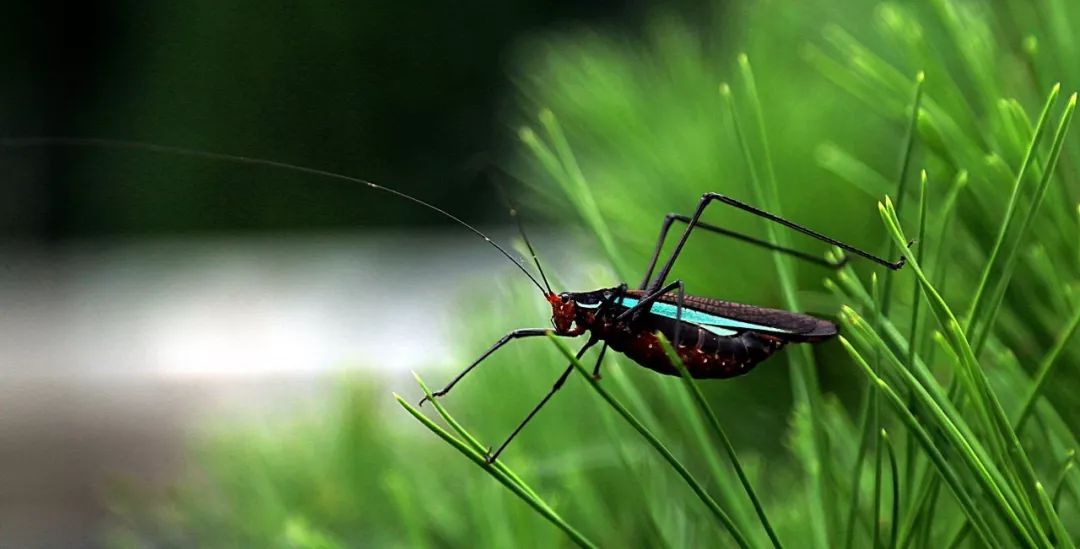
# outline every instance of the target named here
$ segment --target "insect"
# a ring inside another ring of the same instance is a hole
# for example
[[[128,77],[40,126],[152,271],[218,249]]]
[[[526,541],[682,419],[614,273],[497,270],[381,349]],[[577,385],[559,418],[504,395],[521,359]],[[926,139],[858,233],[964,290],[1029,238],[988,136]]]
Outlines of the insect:
[[[502,337],[432,397],[444,396],[477,366],[510,341],[541,336],[577,337],[588,334],[587,341],[576,354],[578,359],[598,343],[604,342],[592,373],[597,379],[607,347],[623,354],[640,365],[665,375],[679,375],[658,341],[658,332],[671,342],[690,374],[696,378],[728,378],[744,374],[790,343],[820,343],[837,335],[834,323],[808,315],[686,294],[683,280],[666,281],[692,232],[697,229],[716,233],[797,258],[835,268],[845,264],[847,256],[833,263],[806,253],[700,221],[708,205],[718,203],[736,208],[829,244],[896,271],[906,263],[904,257],[891,262],[753,206],[718,193],[704,193],[691,217],[672,213],[665,216],[658,239],[642,281],[634,290],[626,284],[584,292],[554,292],[521,225],[521,234],[540,276],[539,281],[518,259],[478,229],[441,208],[400,191],[346,175],[276,161],[119,140],[67,138],[1,140],[0,147],[58,145],[127,148],[286,170],[363,185],[401,198],[441,214],[484,240],[511,262],[538,288],[552,308],[551,327],[518,329]],[[571,364],[559,376],[551,389],[495,451],[489,451],[485,459],[491,464],[563,385],[574,368]],[[669,257],[656,269],[666,238],[675,221],[687,224]]]
[[[440,390],[431,395],[436,398],[444,396],[470,372],[497,350],[513,340],[552,334],[564,337],[589,336],[575,356],[579,359],[596,344],[604,342],[591,375],[599,380],[601,366],[607,347],[620,352],[638,364],[661,374],[677,376],[678,372],[661,346],[657,333],[669,340],[693,378],[729,378],[744,374],[790,343],[817,343],[837,336],[837,327],[832,322],[804,314],[755,306],[686,294],[683,280],[665,283],[692,232],[698,228],[836,269],[846,263],[846,256],[833,262],[700,221],[701,216],[709,205],[716,202],[744,211],[840,248],[893,270],[903,268],[905,257],[891,262],[748,204],[718,193],[706,193],[701,198],[692,216],[670,213],[665,216],[655,248],[643,279],[635,290],[625,284],[591,291],[555,293],[550,287],[531,244],[522,229],[521,234],[540,274],[543,286],[530,276],[552,308],[551,328],[517,329],[504,336]],[[563,385],[574,368],[571,364],[564,370],[550,390],[500,446],[486,455],[488,463],[493,462],[524,427]],[[670,255],[656,272],[656,266],[671,227],[676,220],[687,225]]]

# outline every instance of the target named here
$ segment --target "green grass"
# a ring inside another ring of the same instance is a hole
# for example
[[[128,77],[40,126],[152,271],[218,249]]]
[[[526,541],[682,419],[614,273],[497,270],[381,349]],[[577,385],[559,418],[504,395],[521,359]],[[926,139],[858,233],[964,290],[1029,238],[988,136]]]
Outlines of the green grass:
[[[760,2],[690,23],[660,13],[635,37],[581,30],[539,38],[515,60],[525,104],[520,154],[508,162],[538,190],[531,205],[551,211],[560,224],[583,227],[580,244],[594,253],[587,265],[549,265],[561,290],[637,282],[664,213],[689,211],[703,191],[728,193],[880,254],[911,247],[906,268],[891,275],[857,259],[834,273],[700,234],[691,239],[674,275],[687,281],[689,292],[837,317],[843,336],[833,343],[793,346],[744,377],[712,383],[658,376],[610,352],[599,383],[562,342],[518,342],[496,354],[425,416],[399,399],[407,414],[380,387],[346,383],[334,415],[298,419],[295,428],[259,434],[226,432],[202,454],[206,474],[145,505],[148,495],[116,496],[115,544],[154,539],[209,545],[353,546],[535,546],[960,547],[1005,546],[1072,547],[1080,535],[1080,481],[1074,463],[1080,427],[1080,343],[1075,336],[1080,320],[1080,140],[1069,132],[1080,78],[1072,29],[1080,25],[1080,7],[1060,0],[1037,3],[933,1],[923,4],[806,3],[801,10]],[[464,364],[510,328],[544,324],[551,311],[513,274],[499,273],[483,291],[501,296],[463,328],[456,362]],[[502,440],[554,381],[569,359],[579,372],[493,465],[482,464],[482,450]],[[717,209],[706,218],[790,246],[836,255],[816,243]],[[423,374],[439,383],[453,373],[440,371]]]

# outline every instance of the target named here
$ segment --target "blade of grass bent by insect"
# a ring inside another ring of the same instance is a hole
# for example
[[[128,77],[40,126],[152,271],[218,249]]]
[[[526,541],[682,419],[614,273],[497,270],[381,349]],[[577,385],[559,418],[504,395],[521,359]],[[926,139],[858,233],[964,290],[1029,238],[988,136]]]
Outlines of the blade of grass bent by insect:
[[[924,291],[923,295],[930,305],[931,310],[943,331],[950,336],[950,342],[957,354],[963,356],[963,348],[970,348],[963,333],[954,333],[951,329],[951,325],[958,322],[944,300],[928,280],[917,259],[908,255],[908,265],[915,274]],[[982,373],[973,357],[971,360],[961,360],[962,379],[969,384],[969,391],[981,419],[990,427],[990,418],[986,402],[988,395],[984,394],[978,380]],[[886,197],[884,204],[879,203],[879,211],[894,242],[901,243],[906,241],[890,199]]]
[[[1021,504],[1022,515],[1029,524],[1038,525],[1038,518],[1027,512],[1031,508],[1030,493],[1037,479],[1032,466],[1018,438],[979,365],[960,325],[945,302],[931,285],[917,259],[909,257],[908,263],[923,287],[925,296],[938,320],[959,356],[964,370],[974,383],[975,390],[971,392],[971,402],[989,421],[989,430],[991,441],[1005,444],[1003,464],[1012,469],[1006,478],[1012,477],[1024,479],[1016,491]],[[886,197],[885,204],[879,204],[879,210],[890,234],[900,246],[906,241],[890,199]],[[1061,520],[1052,509],[1044,509],[1047,521]],[[1035,534],[1043,534],[1042,529],[1035,527]]]
[[[1060,91],[1060,84],[1056,84],[1052,89],[1044,105],[1017,175],[1013,189],[1006,207],[1005,213],[985,267],[982,272],[971,301],[964,326],[966,333],[970,333],[984,306],[984,295],[991,275],[997,267],[1000,255],[1020,199],[1023,193],[1026,176],[1034,158],[1051,110]]]
[[[428,400],[447,424],[466,442],[470,445],[475,452],[482,454],[488,450],[484,445],[455,420],[432,393],[427,385],[417,373],[413,372],[414,379],[421,388]],[[515,473],[499,460],[491,464],[512,480],[539,502],[546,505],[537,493],[530,487]]]
[[[728,456],[737,476],[754,508],[760,522],[774,547],[781,549],[782,545],[768,518],[764,509],[749,479],[745,473],[735,450],[718,418],[680,358],[663,335],[659,333],[658,338],[669,359],[679,372],[684,384],[687,393],[698,405],[701,415],[705,417],[721,441],[723,447]]]
[[[884,380],[876,376],[868,363],[844,336],[840,336],[839,341],[872,383],[876,385],[892,406],[901,420],[912,431],[932,461],[945,479],[961,508],[975,526],[976,531],[987,546],[995,547],[1001,546],[979,513],[978,507],[965,487],[958,474],[934,443],[932,438],[921,425],[918,420],[906,407],[903,401],[888,385]]]
[[[814,434],[808,438],[810,447],[801,452],[810,478],[811,498],[819,503],[811,506],[812,524],[816,546],[830,547],[830,531],[836,523],[836,517],[832,517],[826,469],[831,462],[828,456],[828,447],[821,421],[820,391],[812,353],[807,347],[800,347],[796,353],[805,367],[792,368],[790,373],[796,405],[806,406]],[[762,106],[751,65],[745,53],[736,57],[740,75],[745,87],[763,150],[765,178],[759,177],[751,147],[741,126],[730,88],[725,84],[720,86],[721,95],[728,104],[734,130],[750,172],[753,194],[765,209],[777,215],[783,215],[770,153]],[[772,253],[784,304],[791,310],[800,310],[793,268],[787,257],[779,253]],[[787,240],[775,224],[765,223],[767,241],[778,246],[786,245]]]
[[[746,537],[738,528],[727,513],[723,510],[689,471],[653,433],[600,384],[562,341],[552,336],[549,338],[560,352],[568,359],[576,370],[584,377],[591,387],[651,445],[671,466],[705,505],[713,515],[724,527],[740,547],[746,548],[750,547]]]
[[[486,463],[483,456],[479,453],[474,451],[464,442],[458,439],[440,427],[396,393],[394,397],[403,408],[426,427],[484,470],[509,489],[550,522],[565,532],[571,539],[575,543],[581,547],[592,548],[597,546],[564,520],[546,504],[533,497],[515,482],[496,468]]]
[[[1012,241],[1011,246],[1005,251],[1003,269],[990,295],[990,307],[976,325],[979,326],[972,340],[976,354],[980,351],[993,327],[1020,254],[1019,250],[1044,199],[1061,153],[1064,140],[1077,104],[1077,94],[1073,93],[1070,97],[1056,131],[1049,156],[1033,198],[1021,221],[1020,227]]]

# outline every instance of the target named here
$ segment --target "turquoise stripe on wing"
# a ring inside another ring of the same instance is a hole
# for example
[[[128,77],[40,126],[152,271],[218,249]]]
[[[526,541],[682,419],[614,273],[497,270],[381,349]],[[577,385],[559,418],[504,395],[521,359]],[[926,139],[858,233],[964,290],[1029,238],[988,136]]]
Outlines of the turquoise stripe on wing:
[[[681,321],[697,325],[710,332],[720,336],[731,336],[742,330],[784,334],[791,334],[791,331],[760,324],[747,322],[708,313],[686,307],[683,307],[681,314]],[[654,302],[650,309],[650,313],[676,320],[676,305],[662,302]],[[641,302],[638,298],[624,297],[620,303],[629,309]]]

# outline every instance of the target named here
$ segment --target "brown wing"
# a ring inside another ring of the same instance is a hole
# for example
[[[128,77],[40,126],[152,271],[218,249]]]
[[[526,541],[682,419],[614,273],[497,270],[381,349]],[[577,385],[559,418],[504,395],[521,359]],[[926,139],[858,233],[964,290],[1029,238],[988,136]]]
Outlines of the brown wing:
[[[837,327],[831,322],[804,314],[697,296],[684,296],[684,307],[719,316],[747,323],[771,327],[782,330],[796,337],[788,337],[786,333],[783,338],[795,341],[812,341],[830,338],[837,334]],[[676,305],[677,300],[673,292],[660,297],[658,301]],[[628,296],[641,299],[645,293],[639,290],[627,291]]]

